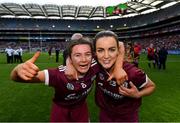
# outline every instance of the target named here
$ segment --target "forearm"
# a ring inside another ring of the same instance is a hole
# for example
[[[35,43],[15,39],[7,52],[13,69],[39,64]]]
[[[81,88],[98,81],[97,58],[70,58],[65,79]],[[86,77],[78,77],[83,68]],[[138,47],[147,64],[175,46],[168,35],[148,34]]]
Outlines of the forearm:
[[[140,90],[138,95],[139,97],[148,96],[152,94],[155,90],[155,85],[149,78],[148,83],[148,84]]]
[[[119,42],[119,54],[115,63],[115,68],[122,68],[124,59],[125,50],[123,42]]]

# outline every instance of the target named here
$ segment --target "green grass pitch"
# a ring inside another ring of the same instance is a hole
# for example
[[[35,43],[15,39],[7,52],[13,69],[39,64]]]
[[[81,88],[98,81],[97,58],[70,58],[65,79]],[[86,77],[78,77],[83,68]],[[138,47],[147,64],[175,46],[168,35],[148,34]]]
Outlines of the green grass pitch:
[[[49,120],[52,98],[54,92],[52,88],[48,87],[43,84],[35,84],[19,83],[11,81],[9,77],[11,70],[18,64],[6,64],[6,58],[5,54],[0,54],[0,122],[48,122]],[[156,90],[154,94],[147,97],[143,97],[142,105],[140,111],[140,122],[180,122],[180,55],[169,55],[167,62],[167,69],[165,70],[150,69],[147,67],[147,63],[145,55],[142,55],[140,61],[140,66],[156,84]],[[52,67],[56,67],[62,63],[62,56],[60,56],[60,63],[55,63],[55,56],[49,60],[48,54],[44,53],[43,52],[35,64],[41,69]],[[92,122],[98,122],[98,109],[94,102],[94,88],[88,97],[88,101],[90,116]],[[34,54],[25,53],[22,59],[26,60]]]

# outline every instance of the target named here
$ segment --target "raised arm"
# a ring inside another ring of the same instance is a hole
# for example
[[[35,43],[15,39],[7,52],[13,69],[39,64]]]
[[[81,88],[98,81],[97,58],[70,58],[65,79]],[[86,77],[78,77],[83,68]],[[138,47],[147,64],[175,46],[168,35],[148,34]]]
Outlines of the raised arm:
[[[113,78],[115,78],[118,85],[124,84],[122,83],[126,80],[128,80],[128,78],[127,74],[124,70],[123,68],[123,64],[124,58],[125,50],[123,42],[119,42],[119,54],[115,63],[115,66],[112,72],[111,74],[110,72],[110,77],[107,79],[110,80]]]
[[[10,76],[12,80],[19,82],[26,82],[35,83],[44,82],[45,80],[45,75],[43,71],[39,71],[39,68],[34,64],[36,60],[37,60],[40,55],[40,54],[39,50],[38,52],[36,52],[32,58],[23,63],[16,66],[11,72]]]

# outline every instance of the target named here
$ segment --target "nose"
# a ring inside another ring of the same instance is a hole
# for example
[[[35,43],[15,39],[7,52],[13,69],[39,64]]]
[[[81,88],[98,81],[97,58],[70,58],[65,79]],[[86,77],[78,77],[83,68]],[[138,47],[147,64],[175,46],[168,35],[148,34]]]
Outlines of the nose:
[[[84,56],[82,56],[81,59],[81,61],[85,62],[86,61],[86,57]]]
[[[104,58],[108,58],[109,56],[109,55],[108,51],[105,51],[104,54]]]

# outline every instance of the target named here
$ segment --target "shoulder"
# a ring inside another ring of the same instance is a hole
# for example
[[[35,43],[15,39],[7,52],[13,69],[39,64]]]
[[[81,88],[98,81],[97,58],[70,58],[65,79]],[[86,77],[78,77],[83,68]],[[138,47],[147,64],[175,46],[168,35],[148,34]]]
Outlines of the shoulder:
[[[136,67],[135,65],[131,63],[125,62],[123,65],[124,70],[125,70],[128,75],[128,78],[133,80],[138,81],[141,79],[145,80],[146,76],[145,72],[141,69]]]
[[[97,66],[97,61],[93,58],[91,63],[91,67],[95,66],[96,64]]]
[[[58,66],[59,73],[60,72],[64,72],[66,70],[66,66],[62,65]]]
[[[54,76],[55,75],[64,75],[64,72],[66,68],[66,66],[61,65],[61,66],[56,67],[58,68],[51,68],[47,69],[48,73]]]

